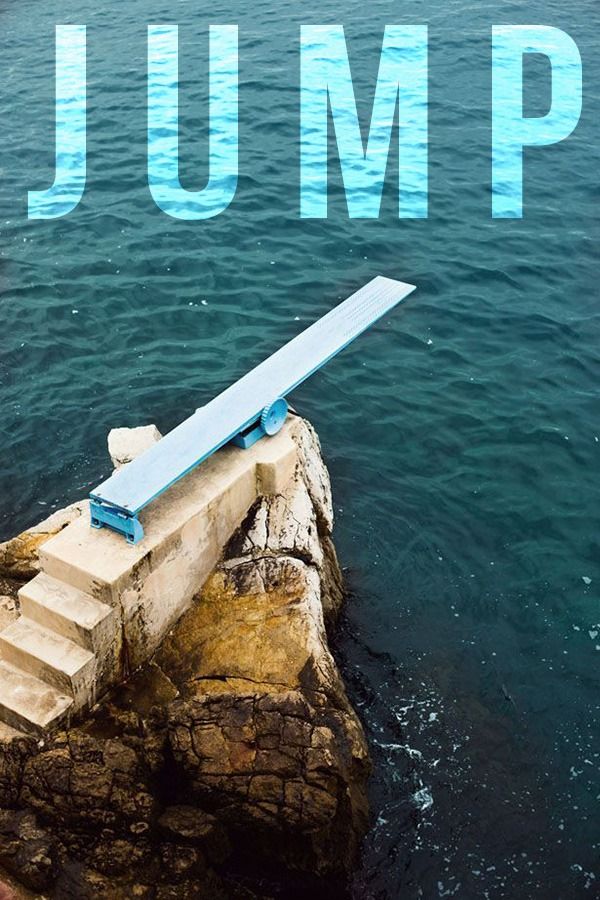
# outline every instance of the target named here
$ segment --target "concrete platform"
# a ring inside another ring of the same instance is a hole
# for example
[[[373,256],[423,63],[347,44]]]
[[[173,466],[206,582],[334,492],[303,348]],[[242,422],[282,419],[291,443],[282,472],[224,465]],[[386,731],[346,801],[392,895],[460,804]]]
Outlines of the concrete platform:
[[[193,544],[194,553],[212,544],[219,551],[241,519],[242,512],[250,507],[259,494],[279,492],[292,474],[296,459],[296,447],[290,436],[291,421],[277,436],[263,439],[247,451],[229,446],[219,451],[178,483],[139,516],[145,531],[144,539],[137,545],[128,545],[123,538],[107,529],[99,531],[90,528],[88,516],[83,516],[44,545],[39,552],[42,570],[57,579],[65,582],[112,606],[118,605],[123,579],[128,579],[133,569],[139,570],[148,559],[166,555],[173,542],[184,545]]]
[[[64,719],[93,705],[111,685],[117,683],[149,659],[171,627],[184,612],[220,558],[224,547],[259,495],[282,493],[294,473],[297,462],[297,447],[294,436],[297,420],[291,417],[280,432],[271,438],[264,438],[247,450],[227,445],[184,478],[140,516],[146,536],[135,546],[109,530],[92,529],[87,514],[78,518],[39,548],[40,574],[20,590],[21,617],[0,632],[0,721],[14,728],[40,733]]]

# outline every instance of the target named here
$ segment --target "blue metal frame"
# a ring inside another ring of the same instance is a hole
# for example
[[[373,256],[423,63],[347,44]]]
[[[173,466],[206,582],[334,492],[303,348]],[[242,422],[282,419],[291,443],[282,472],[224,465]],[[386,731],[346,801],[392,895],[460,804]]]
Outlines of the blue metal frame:
[[[103,527],[107,527],[125,536],[129,544],[136,544],[143,539],[144,534],[143,527],[136,515],[129,515],[108,504],[101,503],[91,498],[90,503],[91,526],[98,529]]]

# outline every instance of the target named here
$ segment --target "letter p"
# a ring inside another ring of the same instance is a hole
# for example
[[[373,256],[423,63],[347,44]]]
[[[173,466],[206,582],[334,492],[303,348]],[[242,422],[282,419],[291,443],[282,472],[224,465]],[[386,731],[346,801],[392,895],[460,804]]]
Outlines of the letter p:
[[[492,121],[492,218],[523,218],[523,147],[528,146],[544,146],[559,142],[570,135],[578,123],[582,106],[582,65],[578,48],[570,36],[557,28],[546,26],[493,26]],[[523,117],[523,57],[524,53],[541,53],[549,58],[552,71],[552,100],[550,110],[543,117]]]

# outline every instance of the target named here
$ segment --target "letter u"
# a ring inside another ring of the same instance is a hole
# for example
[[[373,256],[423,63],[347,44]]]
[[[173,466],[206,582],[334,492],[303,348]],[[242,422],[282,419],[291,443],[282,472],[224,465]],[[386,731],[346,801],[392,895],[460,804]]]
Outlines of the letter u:
[[[174,218],[186,220],[199,220],[213,217],[227,208],[236,193],[238,172],[238,31],[237,26],[226,25],[210,26],[209,151],[209,176],[207,186],[201,191],[188,191],[182,187],[179,174],[178,41],[178,27],[174,25],[150,25],[148,31],[148,177],[151,194],[159,208]]]

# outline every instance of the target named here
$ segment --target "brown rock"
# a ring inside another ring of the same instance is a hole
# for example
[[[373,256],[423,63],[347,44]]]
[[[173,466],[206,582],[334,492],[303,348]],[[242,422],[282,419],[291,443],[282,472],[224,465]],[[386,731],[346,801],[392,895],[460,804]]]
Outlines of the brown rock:
[[[209,872],[202,879],[185,881],[175,884],[157,886],[155,896],[156,900],[233,900],[234,895],[228,891],[214,873]]]
[[[224,829],[215,817],[199,808],[190,806],[173,806],[167,808],[159,818],[158,825],[166,837],[179,843],[190,844],[200,847],[211,862],[217,865],[221,863],[230,855],[231,849],[227,835]]]
[[[184,881],[199,875],[203,875],[206,869],[203,855],[198,848],[187,845],[180,845],[173,843],[165,843],[160,846],[161,869],[164,877],[170,882],[176,882]]]
[[[294,557],[274,556],[254,560],[238,559],[227,562],[210,577],[203,589],[200,600],[183,617],[157,655],[158,664],[177,682],[183,697],[234,690],[246,693],[250,690],[276,692],[303,687],[309,692],[318,691],[338,702],[347,704],[341,679],[327,645],[320,594],[320,580],[317,570]],[[316,670],[319,676],[312,679],[310,673]]]
[[[212,809],[237,832],[243,831],[249,844],[279,855],[287,863],[323,873],[350,869],[367,823],[367,806],[364,786],[369,769],[367,749],[361,729],[351,709],[332,711],[327,706],[315,708],[309,704],[300,692],[283,692],[266,696],[226,694],[210,695],[172,704],[170,734],[174,757],[189,779],[195,798]],[[226,737],[228,724],[240,718],[240,708],[248,730],[242,741]],[[247,751],[240,754],[240,745]]]
[[[25,736],[13,731],[6,726],[0,726],[0,808],[17,806],[26,760],[37,752],[37,745],[34,738]]]
[[[156,895],[154,885],[136,881],[129,878],[118,879],[111,876],[106,876],[90,867],[76,862],[69,861],[63,867],[53,893],[53,900],[153,900]]]
[[[16,900],[16,895],[10,886],[4,882],[0,880],[0,900]]]
[[[68,734],[65,746],[56,745],[32,758],[25,765],[21,795],[22,801],[49,819],[60,817],[61,825],[73,828],[93,829],[103,827],[129,833],[131,826],[151,822],[157,803],[138,764],[136,754],[120,741],[114,739],[100,741],[75,729]]]
[[[111,831],[106,831],[89,855],[93,867],[100,873],[107,876],[120,876],[143,871],[145,875],[150,876],[153,868],[158,876],[158,868],[155,864],[155,851],[149,842],[125,840],[116,836]]]
[[[15,877],[28,888],[37,891],[44,891],[51,885],[56,871],[56,850],[53,838],[47,831],[39,827],[36,818],[32,813],[24,811],[0,810],[0,863],[7,872]]]
[[[0,544],[0,576],[21,581],[27,581],[34,577],[39,570],[38,550],[44,543],[81,515],[87,508],[87,501],[80,501],[62,510],[57,511],[40,523],[28,529],[9,541]]]

